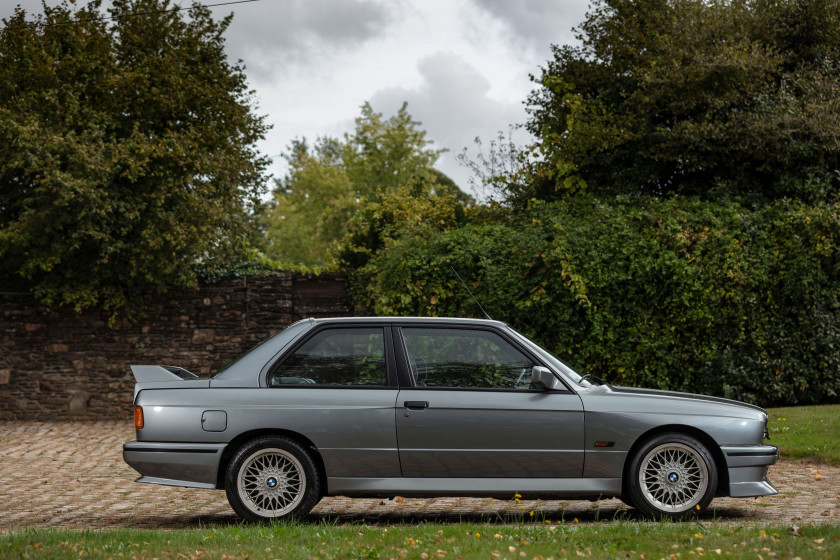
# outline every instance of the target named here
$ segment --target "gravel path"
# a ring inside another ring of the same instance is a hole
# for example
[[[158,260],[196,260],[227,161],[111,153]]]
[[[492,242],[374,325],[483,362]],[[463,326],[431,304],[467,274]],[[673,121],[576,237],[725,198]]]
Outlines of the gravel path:
[[[135,438],[133,428],[128,422],[0,422],[0,533],[31,527],[57,527],[87,529],[124,528],[183,528],[237,523],[237,518],[227,503],[224,492],[132,483],[138,475],[122,461],[121,445]],[[541,513],[543,519],[588,522],[620,516],[636,517],[617,500],[589,501],[525,501],[518,503],[486,499],[456,498],[388,500],[325,498],[310,514],[312,521],[322,519],[384,523],[414,523],[424,520],[516,521],[533,510]],[[840,468],[802,462],[782,461],[771,469],[769,477],[780,493],[774,496],[751,499],[718,498],[703,516],[703,521],[794,524],[840,523]]]

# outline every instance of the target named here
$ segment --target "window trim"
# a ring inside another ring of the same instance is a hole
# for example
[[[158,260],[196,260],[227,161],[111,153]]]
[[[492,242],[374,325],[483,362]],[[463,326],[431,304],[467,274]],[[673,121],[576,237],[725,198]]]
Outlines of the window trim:
[[[270,365],[264,377],[265,386],[270,389],[342,389],[357,390],[361,389],[378,390],[390,390],[398,388],[391,329],[390,324],[362,322],[350,324],[327,324],[319,325],[307,332]],[[298,349],[319,333],[325,330],[350,330],[359,328],[380,329],[383,335],[383,343],[385,358],[386,375],[385,384],[371,385],[339,385],[313,384],[292,384],[274,385],[272,381],[275,373]]]
[[[553,368],[548,365],[537,355],[503,330],[492,326],[476,325],[458,325],[438,323],[414,324],[395,322],[391,324],[395,341],[398,378],[401,388],[429,391],[463,391],[502,392],[523,394],[528,393],[545,393],[548,389],[483,388],[479,387],[421,387],[416,385],[410,370],[407,350],[402,329],[407,328],[450,330],[474,330],[490,332],[499,336],[528,358],[536,365],[547,367],[560,381],[565,389],[556,389],[550,392],[565,394],[574,393],[564,379]]]

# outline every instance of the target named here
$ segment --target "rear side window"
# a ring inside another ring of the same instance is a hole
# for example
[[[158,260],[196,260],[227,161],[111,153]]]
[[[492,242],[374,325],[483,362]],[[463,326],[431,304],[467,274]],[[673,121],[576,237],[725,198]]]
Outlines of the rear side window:
[[[327,329],[319,331],[310,338],[282,363],[272,377],[271,386],[298,385],[345,386],[374,385],[386,385],[385,339],[383,328],[360,328]]]

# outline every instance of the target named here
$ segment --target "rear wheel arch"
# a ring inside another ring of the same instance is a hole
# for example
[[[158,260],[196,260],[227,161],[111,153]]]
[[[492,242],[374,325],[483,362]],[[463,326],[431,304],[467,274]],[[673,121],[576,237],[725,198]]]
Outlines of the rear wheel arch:
[[[216,487],[219,489],[225,489],[225,473],[230,462],[238,450],[249,442],[257,438],[265,436],[277,436],[286,438],[295,441],[307,450],[312,457],[323,481],[327,481],[324,463],[320,453],[317,447],[311,440],[300,433],[288,430],[276,429],[260,429],[241,433],[234,438],[227,444],[222,453],[217,473]]]
[[[681,433],[695,438],[705,446],[713,458],[718,475],[718,486],[715,491],[715,496],[724,496],[728,495],[729,484],[727,463],[718,443],[707,433],[697,428],[685,425],[673,424],[656,427],[639,436],[631,447],[626,456],[622,476],[622,494],[627,492],[632,460],[642,447],[653,438],[663,433]]]

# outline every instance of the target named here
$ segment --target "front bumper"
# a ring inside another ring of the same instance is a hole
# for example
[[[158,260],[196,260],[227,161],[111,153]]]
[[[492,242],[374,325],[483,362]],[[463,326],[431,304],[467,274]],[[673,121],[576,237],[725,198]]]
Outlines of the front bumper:
[[[729,497],[753,497],[777,494],[778,492],[767,479],[767,471],[769,466],[775,464],[779,459],[779,451],[777,447],[768,445],[756,445],[752,446],[722,446],[721,449],[726,459],[729,478]]]
[[[186,443],[142,442],[134,441],[123,444],[123,460],[142,475],[136,482],[211,489],[217,488],[217,475],[222,452],[227,444],[221,443]]]

